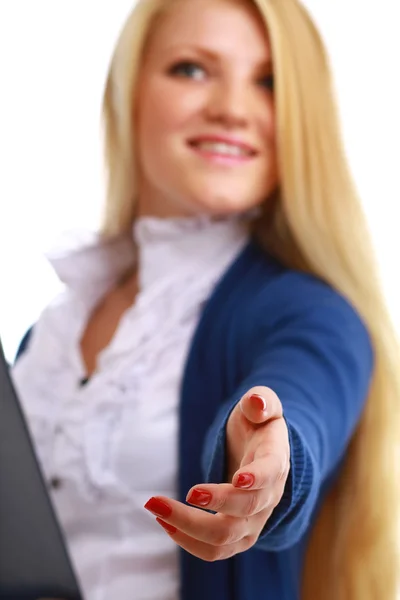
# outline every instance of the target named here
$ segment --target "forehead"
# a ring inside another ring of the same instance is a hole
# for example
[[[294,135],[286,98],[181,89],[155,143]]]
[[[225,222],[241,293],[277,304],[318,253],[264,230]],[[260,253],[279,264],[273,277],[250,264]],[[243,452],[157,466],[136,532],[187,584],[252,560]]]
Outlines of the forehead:
[[[174,3],[170,10],[163,16],[157,24],[152,36],[148,49],[150,54],[163,54],[179,50],[184,47],[197,47],[218,54],[261,62],[269,61],[271,57],[270,48],[266,29],[255,7],[250,0],[183,0]]]

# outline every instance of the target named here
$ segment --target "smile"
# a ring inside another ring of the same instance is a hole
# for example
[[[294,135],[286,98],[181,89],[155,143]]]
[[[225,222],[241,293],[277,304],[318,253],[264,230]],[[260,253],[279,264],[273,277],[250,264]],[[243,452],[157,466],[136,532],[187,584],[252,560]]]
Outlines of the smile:
[[[189,146],[198,154],[214,162],[226,164],[234,164],[246,162],[255,157],[257,153],[253,148],[246,144],[240,142],[218,139],[196,139],[189,142]]]

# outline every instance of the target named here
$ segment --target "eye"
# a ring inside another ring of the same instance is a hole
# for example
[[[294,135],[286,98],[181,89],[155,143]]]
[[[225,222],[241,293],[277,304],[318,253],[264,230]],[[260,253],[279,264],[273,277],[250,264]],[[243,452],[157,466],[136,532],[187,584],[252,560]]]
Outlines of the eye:
[[[172,75],[184,78],[193,79],[199,81],[203,80],[206,75],[204,68],[198,64],[194,62],[188,61],[182,61],[175,64],[169,69],[169,73]]]
[[[259,80],[259,84],[266,89],[273,91],[274,87],[274,79],[273,75],[268,75]]]

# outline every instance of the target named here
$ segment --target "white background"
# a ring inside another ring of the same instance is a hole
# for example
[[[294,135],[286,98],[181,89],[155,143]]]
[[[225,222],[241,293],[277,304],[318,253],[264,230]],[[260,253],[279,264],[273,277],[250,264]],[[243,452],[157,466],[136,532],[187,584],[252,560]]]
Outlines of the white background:
[[[100,101],[112,48],[132,0],[0,0],[0,13],[0,332],[8,358],[12,358],[20,337],[60,287],[42,255],[65,230],[73,228],[96,228],[103,195],[99,127]],[[371,0],[306,0],[324,35],[332,58],[349,159],[371,224],[388,300],[396,326],[400,329],[400,293],[398,289],[400,245],[398,226],[400,194],[400,106],[399,69],[400,46],[398,4],[395,0],[381,0],[379,4]]]

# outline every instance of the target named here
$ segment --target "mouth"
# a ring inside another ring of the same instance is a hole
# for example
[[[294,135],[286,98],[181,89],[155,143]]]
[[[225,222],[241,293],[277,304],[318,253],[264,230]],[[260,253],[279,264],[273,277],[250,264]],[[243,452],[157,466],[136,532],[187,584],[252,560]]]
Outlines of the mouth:
[[[217,137],[202,137],[194,138],[188,141],[188,146],[198,154],[215,162],[221,162],[225,164],[240,163],[247,162],[255,158],[258,154],[257,150],[250,145],[242,141],[223,137]]]

